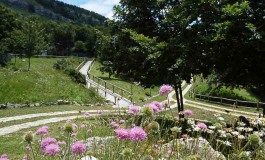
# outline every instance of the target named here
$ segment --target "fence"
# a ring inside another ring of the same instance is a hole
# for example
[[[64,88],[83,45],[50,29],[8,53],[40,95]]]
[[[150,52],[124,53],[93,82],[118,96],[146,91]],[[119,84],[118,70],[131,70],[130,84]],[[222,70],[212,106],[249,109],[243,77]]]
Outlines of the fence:
[[[86,74],[88,74],[88,78],[93,81],[97,83],[99,85],[103,86],[105,91],[106,89],[107,91],[107,89],[111,91],[113,92],[111,93],[116,93],[120,95],[122,96],[120,97],[125,97],[131,100],[132,102],[132,96],[133,94],[131,89],[131,92],[128,91],[111,83],[104,80],[100,78],[95,76],[95,75],[88,73]],[[106,92],[105,93],[106,95]]]
[[[232,105],[236,107],[240,107],[238,106],[244,107],[248,107],[257,108],[258,111],[261,108],[265,109],[265,103],[263,102],[257,102],[247,101],[237,100],[220,97],[211,96],[207,95],[197,94],[193,92],[195,91],[190,91],[189,94],[190,97],[197,99],[204,100],[210,102],[218,103],[219,104]]]

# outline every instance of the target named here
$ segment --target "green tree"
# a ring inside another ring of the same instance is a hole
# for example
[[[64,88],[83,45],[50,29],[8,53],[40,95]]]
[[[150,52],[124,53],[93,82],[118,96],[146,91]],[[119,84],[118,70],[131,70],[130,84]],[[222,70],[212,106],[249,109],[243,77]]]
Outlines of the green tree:
[[[25,53],[28,58],[28,72],[30,69],[30,60],[33,55],[41,53],[41,51],[47,50],[47,46],[48,46],[47,42],[45,42],[44,33],[44,29],[41,24],[39,18],[34,16],[28,16],[30,17],[26,17],[22,27],[22,31],[25,41]]]

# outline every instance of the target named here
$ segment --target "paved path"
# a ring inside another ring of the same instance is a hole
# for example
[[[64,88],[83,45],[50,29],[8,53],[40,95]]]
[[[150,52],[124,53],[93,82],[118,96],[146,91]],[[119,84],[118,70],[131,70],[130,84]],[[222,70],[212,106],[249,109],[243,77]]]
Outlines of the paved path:
[[[113,102],[115,105],[112,107],[117,108],[121,107],[121,108],[130,106],[132,103],[131,101],[111,91],[107,89],[105,89],[105,87],[95,82],[88,78],[87,72],[91,65],[92,65],[92,61],[87,61],[83,67],[79,70],[80,73],[86,76],[87,83],[87,87],[94,87],[98,88],[98,93],[107,100]],[[120,98],[117,98],[118,97]]]

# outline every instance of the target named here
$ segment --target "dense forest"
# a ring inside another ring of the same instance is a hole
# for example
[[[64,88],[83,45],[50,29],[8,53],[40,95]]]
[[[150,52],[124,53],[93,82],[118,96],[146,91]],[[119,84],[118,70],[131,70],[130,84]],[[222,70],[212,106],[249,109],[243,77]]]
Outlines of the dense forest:
[[[66,4],[66,3],[54,0],[0,0],[0,5],[1,3],[3,4],[13,8],[20,14],[35,14],[46,17],[46,18],[54,20],[58,20],[66,22],[70,22],[80,24],[86,24],[94,26],[103,25],[107,19],[107,18],[103,16],[92,11],[89,11],[72,5]]]

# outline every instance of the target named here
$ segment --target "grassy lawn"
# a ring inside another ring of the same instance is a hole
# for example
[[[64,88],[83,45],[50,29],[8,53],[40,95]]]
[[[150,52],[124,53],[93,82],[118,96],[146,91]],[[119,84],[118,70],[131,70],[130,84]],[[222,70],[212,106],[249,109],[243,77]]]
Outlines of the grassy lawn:
[[[53,68],[53,64],[60,58],[31,58],[31,67],[30,71],[26,71],[28,63],[27,59],[16,59],[16,67],[11,64],[7,67],[0,67],[0,103],[16,103],[39,102],[46,102],[55,101],[61,99],[76,101],[80,103],[94,103],[103,101],[93,89],[86,89],[83,85],[73,82],[71,78],[67,75]],[[72,59],[73,63],[73,67],[75,68],[84,60]],[[15,70],[11,68],[18,68]],[[14,64],[14,58],[12,62]]]
[[[215,116],[214,118],[214,114],[218,113],[216,112],[214,112],[200,109],[187,105],[184,106],[184,111],[185,109],[189,109],[193,111],[193,115],[188,116],[189,118],[193,118],[201,120],[207,120],[205,121],[216,122],[217,120]],[[236,116],[225,114],[219,114],[226,120],[224,121],[230,123],[234,121],[235,118],[237,118]],[[173,114],[176,118],[178,115],[178,113],[177,108],[173,108],[175,109],[172,109]],[[166,115],[171,116],[171,112],[170,111],[166,111],[159,114],[168,114]]]
[[[1,156],[4,152],[8,155],[9,159],[22,159],[22,158],[25,153],[25,147],[27,146],[26,142],[23,142],[23,136],[25,132],[29,131],[36,132],[36,130],[40,127],[33,127],[33,128],[22,130],[10,135],[0,137],[0,154]],[[98,136],[102,137],[106,136],[113,135],[113,130],[106,126],[101,124],[97,119],[93,119],[85,120],[84,118],[80,118],[73,121],[79,126],[84,122],[85,122],[89,125],[95,126],[91,128],[93,130],[92,134],[86,135],[89,137]],[[62,130],[63,125],[64,126],[65,122],[60,122],[58,123],[48,124],[49,128],[49,136],[55,138],[59,140],[63,140],[65,136],[64,132]],[[78,132],[77,137],[80,140],[84,139],[83,136],[84,135],[82,132]],[[36,140],[40,139],[40,136],[35,135],[34,138]]]
[[[79,111],[88,110],[96,110],[113,109],[112,107],[108,106],[82,106],[64,105],[57,105],[53,106],[48,106],[34,107],[20,108],[4,109],[0,111],[0,117],[8,117],[21,115],[30,114],[44,113],[53,112],[64,111],[81,110]]]
[[[95,62],[90,72],[92,74],[100,78],[118,86],[121,88],[126,90],[130,92],[132,86],[132,89],[133,93],[132,98],[134,102],[138,102],[142,99],[148,98],[150,93],[150,89],[149,88],[145,89],[139,85],[133,84],[128,80],[130,79],[125,80],[115,76],[111,76],[110,80],[108,77],[108,73],[102,73],[99,69],[101,65],[98,61],[95,61]],[[161,86],[156,86],[152,89],[151,90],[151,95],[153,96],[158,94],[159,88]],[[112,87],[107,85],[107,88],[111,90],[113,89]],[[121,94],[121,90],[117,90],[117,93]],[[127,94],[124,95],[128,98],[129,95]],[[104,87],[104,83],[103,82],[99,82],[103,85]]]

